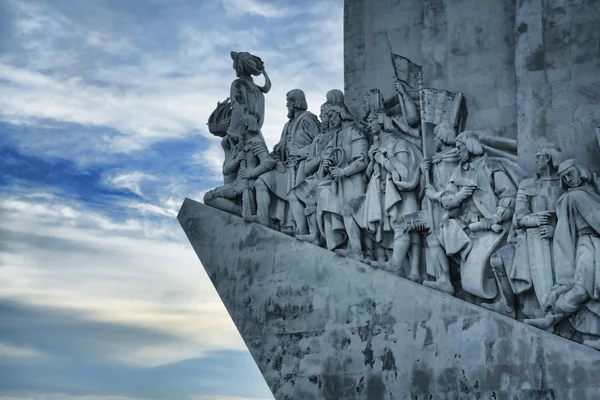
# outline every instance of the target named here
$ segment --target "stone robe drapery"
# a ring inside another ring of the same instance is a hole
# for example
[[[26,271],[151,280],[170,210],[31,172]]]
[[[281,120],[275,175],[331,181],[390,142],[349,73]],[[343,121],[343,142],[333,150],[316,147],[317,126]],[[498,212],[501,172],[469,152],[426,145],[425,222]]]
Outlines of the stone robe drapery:
[[[334,132],[328,131],[317,136],[311,144],[307,148],[307,157],[304,164],[305,170],[308,164],[315,162],[318,163],[317,171],[311,174],[302,182],[291,189],[292,192],[307,206],[306,213],[307,215],[316,211],[316,203],[319,190],[318,183],[324,176],[323,172],[322,163],[324,151],[334,135]]]
[[[385,248],[392,248],[394,235],[400,226],[400,217],[419,210],[417,189],[402,191],[397,187],[396,182],[409,182],[420,177],[414,174],[420,174],[419,166],[422,160],[422,154],[419,148],[399,135],[392,133],[384,133],[379,136],[381,143],[375,144],[380,150],[385,152],[392,167],[391,171],[385,168],[385,164],[380,164],[371,159],[374,168],[380,168],[380,178],[371,176],[364,198],[356,215],[356,220],[359,226],[377,242],[381,243]]]
[[[487,155],[483,155],[468,163],[461,163],[456,167],[451,176],[441,199],[442,206],[448,210],[449,219],[445,219],[441,222],[438,234],[439,241],[448,255],[460,254],[463,261],[470,250],[471,241],[469,237],[464,231],[470,223],[477,222],[485,218],[497,217],[503,222],[510,221],[514,211],[514,204],[517,188],[514,182],[498,162],[488,162]],[[474,182],[477,186],[471,197],[461,202],[457,202],[454,197],[459,190],[466,182]]]
[[[367,166],[368,150],[369,144],[367,136],[352,122],[344,122],[341,130],[336,133],[324,151],[330,153],[335,147],[343,148],[344,156],[339,167],[344,169],[345,176],[329,182],[329,186],[322,186],[317,203],[317,220],[320,232],[325,239],[329,250],[335,249],[342,245],[347,239],[342,215],[355,215],[358,210],[356,199],[365,193],[366,184],[363,172]]]
[[[249,114],[256,118],[259,127],[261,129],[264,121],[265,107],[264,95],[260,87],[256,85],[251,77],[241,77],[232,82],[230,90],[230,98],[232,110],[230,123],[227,133],[233,136],[237,136],[241,135],[240,128],[240,122],[243,115]]]
[[[557,283],[574,284],[583,287],[590,298],[569,320],[576,330],[585,334],[600,335],[600,236],[600,195],[588,184],[582,187],[571,189],[560,197],[557,203],[557,224],[554,237],[554,258]]]
[[[288,198],[288,192],[295,186],[301,183],[307,177],[304,166],[305,160],[301,159],[295,167],[287,165],[285,173],[281,173],[274,169],[264,174],[259,177],[265,184],[273,195],[270,212],[269,210],[270,217],[287,225],[291,222],[287,202]],[[290,160],[289,150],[293,146],[300,149],[303,149],[310,145],[321,130],[320,123],[315,115],[307,111],[303,111],[285,124],[280,140],[274,147],[272,154],[276,160],[287,164]]]
[[[460,155],[458,149],[452,148],[443,152],[435,153],[432,157],[431,168],[430,172],[431,176],[431,183],[437,193],[444,190],[453,172],[460,161]],[[432,201],[433,221],[431,222],[431,226],[437,229],[442,218],[446,211],[438,201]],[[426,201],[424,198],[422,206],[422,210],[427,210]]]
[[[541,237],[539,227],[537,227],[536,214],[543,212],[556,212],[556,202],[563,192],[559,177],[554,178],[529,178],[522,181],[519,186],[516,198],[515,213],[513,218],[514,236],[509,238],[510,246],[514,246],[514,255],[503,260],[513,293],[521,296],[520,303],[523,313],[528,317],[533,318],[543,315],[542,303],[550,288],[554,283],[554,276],[552,245],[552,239],[545,239]]]

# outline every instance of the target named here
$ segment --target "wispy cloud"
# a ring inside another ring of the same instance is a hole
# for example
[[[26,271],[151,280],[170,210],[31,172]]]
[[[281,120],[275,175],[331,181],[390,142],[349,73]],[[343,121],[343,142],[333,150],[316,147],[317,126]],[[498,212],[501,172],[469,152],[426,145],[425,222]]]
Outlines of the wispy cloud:
[[[279,6],[275,3],[269,3],[264,1],[254,0],[221,0],[224,8],[230,15],[243,15],[248,14],[260,16],[266,18],[282,18],[295,16],[304,12],[306,12],[306,8],[296,6],[279,2]]]
[[[52,304],[56,307],[80,311],[96,320],[131,323],[166,332],[181,339],[176,343],[139,349],[131,348],[120,357],[129,361],[156,364],[201,355],[209,349],[245,349],[223,306],[181,232],[173,242],[173,230],[158,229],[163,231],[163,235],[150,240],[146,235],[154,225],[151,220],[128,219],[122,222],[114,221],[101,214],[87,210],[79,204],[65,204],[63,199],[48,201],[21,199],[14,197],[1,201],[0,207],[3,211],[3,235],[6,239],[1,254],[3,262],[0,271],[0,281],[12,283],[0,291],[0,297],[15,299],[29,304],[40,305]],[[126,266],[122,265],[122,260],[127,260]]]
[[[262,131],[270,148],[278,141],[286,118],[285,93],[297,87],[305,90],[311,111],[317,113],[327,90],[342,87],[342,6],[337,0],[305,4],[260,0],[227,2],[216,0],[198,2],[154,0],[144,2],[81,2],[68,0],[4,1],[0,6],[0,86],[0,161],[3,173],[0,177],[0,282],[11,282],[0,286],[0,391],[7,396],[46,400],[164,398],[199,400],[257,400],[270,395],[234,326],[175,218],[184,196],[200,200],[208,189],[220,184],[223,155],[219,140],[207,132],[205,122],[217,103],[229,95],[230,83],[235,77],[228,51],[249,51],[263,58],[274,87],[266,96],[266,119]]]

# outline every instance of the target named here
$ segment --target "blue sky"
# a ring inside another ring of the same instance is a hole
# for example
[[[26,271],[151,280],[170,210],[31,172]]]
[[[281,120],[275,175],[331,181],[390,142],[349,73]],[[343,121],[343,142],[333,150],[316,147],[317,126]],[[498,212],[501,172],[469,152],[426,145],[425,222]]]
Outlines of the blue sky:
[[[216,400],[271,399],[271,394],[175,218],[185,196],[200,200],[205,191],[220,184],[222,155],[219,140],[207,133],[205,122],[218,101],[226,98],[234,75],[228,51],[250,51],[262,57],[274,87],[266,97],[266,119],[263,131],[269,147],[275,144],[286,120],[285,93],[295,87],[305,90],[311,111],[317,113],[327,90],[343,87],[343,1],[189,0],[0,0],[0,399],[89,400],[165,399]]]

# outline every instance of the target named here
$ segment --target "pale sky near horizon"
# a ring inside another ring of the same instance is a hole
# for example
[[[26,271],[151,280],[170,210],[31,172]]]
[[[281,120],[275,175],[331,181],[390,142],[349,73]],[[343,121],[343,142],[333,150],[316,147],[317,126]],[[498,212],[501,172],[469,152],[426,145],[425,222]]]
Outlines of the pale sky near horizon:
[[[143,399],[205,400],[245,400],[272,399],[271,394],[175,217],[185,196],[200,200],[205,191],[220,184],[222,155],[219,140],[208,133],[205,123],[217,102],[228,96],[230,82],[235,78],[229,51],[250,51],[263,59],[274,88],[266,95],[266,115],[263,132],[269,148],[275,144],[286,120],[285,93],[294,87],[306,91],[310,111],[317,113],[328,89],[343,88],[343,1],[243,0],[0,0],[0,400],[120,400]]]

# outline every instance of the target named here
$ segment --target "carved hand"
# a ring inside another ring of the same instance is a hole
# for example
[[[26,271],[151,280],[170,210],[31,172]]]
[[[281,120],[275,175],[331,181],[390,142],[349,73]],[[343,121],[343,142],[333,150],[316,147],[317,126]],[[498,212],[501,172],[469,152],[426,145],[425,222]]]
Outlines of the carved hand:
[[[536,216],[536,222],[538,226],[543,227],[541,226],[551,225],[552,221],[552,217],[550,213],[543,213]]]
[[[439,196],[437,192],[434,187],[430,184],[427,184],[426,188],[425,189],[425,196],[431,200],[437,201],[439,200]]]
[[[373,158],[375,154],[379,149],[379,147],[377,146],[373,146],[369,149],[368,154],[370,158]]]
[[[277,172],[281,173],[285,173],[286,169],[285,165],[280,161],[279,160],[276,164],[276,168]]]
[[[330,171],[333,177],[337,179],[345,176],[345,174],[342,168],[336,167],[334,167],[330,169]]]
[[[495,219],[491,218],[486,218],[481,221],[481,226],[482,230],[488,231],[491,230],[493,224],[494,225],[496,223]]]
[[[545,239],[549,239],[553,238],[554,231],[554,227],[551,225],[545,225],[541,227],[540,228],[540,236]]]
[[[371,176],[375,179],[381,178],[380,177],[381,175],[380,168],[374,168],[373,176]]]
[[[473,193],[476,187],[474,186],[463,186],[458,193],[458,194],[462,200],[465,200],[472,196]]]
[[[423,174],[427,174],[431,166],[431,160],[428,158],[425,159],[424,158],[420,166],[421,170]]]
[[[247,179],[249,178],[247,169],[245,168],[240,168],[238,171],[237,178],[240,179]]]
[[[388,159],[380,152],[376,152],[374,156],[375,160],[376,161],[381,164],[386,163],[384,162]]]
[[[404,86],[401,81],[397,80],[395,80],[394,83],[394,87],[396,91],[400,94],[405,95],[406,93]]]
[[[237,161],[241,161],[245,159],[246,158],[245,156],[245,152],[241,151],[237,153],[235,160]]]

